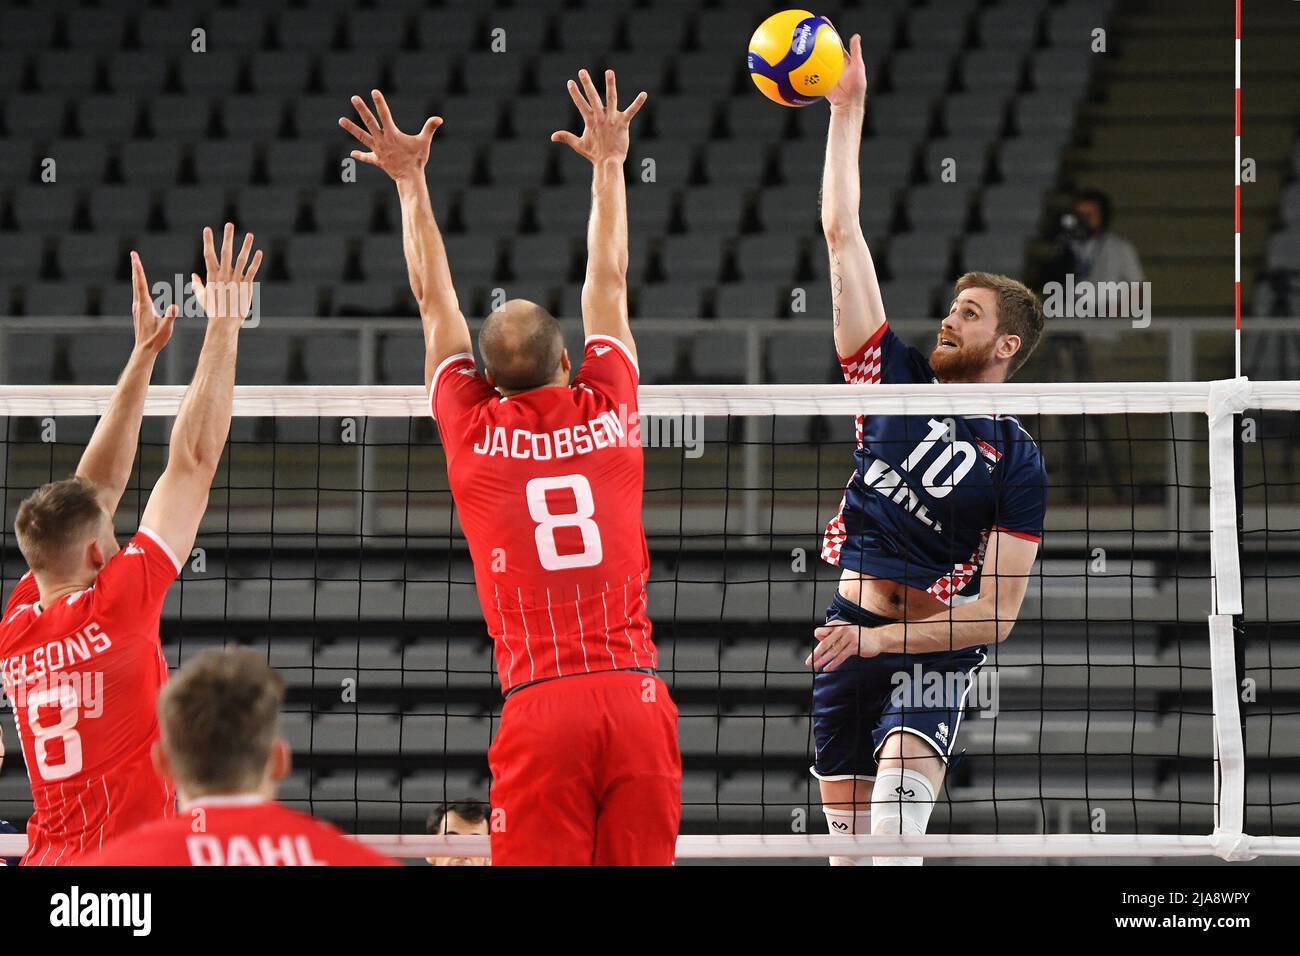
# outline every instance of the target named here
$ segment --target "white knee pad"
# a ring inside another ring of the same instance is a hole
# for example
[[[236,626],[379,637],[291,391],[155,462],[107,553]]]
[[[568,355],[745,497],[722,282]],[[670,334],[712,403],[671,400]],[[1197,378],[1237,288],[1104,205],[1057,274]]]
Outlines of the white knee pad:
[[[823,806],[823,810],[828,823],[828,832],[832,834],[871,834],[871,813],[867,810],[840,810]],[[871,857],[830,856],[830,866],[871,866]]]
[[[926,776],[911,770],[885,769],[878,771],[872,794],[872,833],[908,836],[924,834],[935,803],[935,794]],[[921,865],[922,857],[891,857],[875,856],[873,860],[875,866]]]

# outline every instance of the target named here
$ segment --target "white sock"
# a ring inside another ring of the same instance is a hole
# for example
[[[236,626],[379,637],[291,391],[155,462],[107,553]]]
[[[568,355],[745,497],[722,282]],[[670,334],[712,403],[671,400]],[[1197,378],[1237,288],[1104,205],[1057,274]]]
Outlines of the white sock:
[[[873,833],[908,836],[925,834],[936,796],[927,778],[912,770],[887,769],[878,771],[872,797]],[[875,866],[920,866],[923,861],[921,857],[889,857],[877,856],[872,858]]]
[[[871,812],[866,810],[855,811],[834,809],[824,806],[823,810],[828,822],[828,831],[833,834],[871,834]],[[830,866],[871,866],[871,857],[830,856]]]

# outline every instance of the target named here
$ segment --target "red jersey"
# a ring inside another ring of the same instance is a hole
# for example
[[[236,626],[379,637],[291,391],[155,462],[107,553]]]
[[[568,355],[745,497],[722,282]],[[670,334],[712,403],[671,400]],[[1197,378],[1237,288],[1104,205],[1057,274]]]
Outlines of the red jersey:
[[[399,865],[395,861],[357,842],[333,826],[259,796],[236,796],[203,798],[175,817],[146,825],[75,861],[80,865],[101,866],[376,866]]]
[[[628,348],[618,339],[594,334],[586,339],[583,362],[571,386],[542,387],[504,397],[485,380],[468,353],[451,356],[438,365],[431,384],[431,407],[445,447],[450,486],[473,561],[480,603],[495,646],[502,691],[539,679],[619,669],[656,667],[657,661],[646,604],[648,553],[642,521],[643,460],[637,409],[638,368]]]
[[[24,864],[67,864],[75,854],[100,847],[110,837],[174,813],[175,791],[154,771],[149,750],[159,734],[155,702],[169,672],[159,638],[160,615],[167,591],[181,565],[157,535],[143,528],[107,562],[90,587],[42,607],[34,578],[29,571],[13,589],[0,626],[0,673],[11,704],[32,788],[34,811],[27,828],[29,844]]]

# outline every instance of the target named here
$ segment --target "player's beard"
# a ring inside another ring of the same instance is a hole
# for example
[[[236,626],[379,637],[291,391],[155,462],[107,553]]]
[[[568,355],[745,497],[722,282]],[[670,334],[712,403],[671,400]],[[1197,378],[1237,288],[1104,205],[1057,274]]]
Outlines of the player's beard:
[[[956,349],[946,349],[936,344],[929,358],[930,365],[940,382],[948,383],[974,382],[979,380],[990,363],[996,340],[992,340],[985,347],[979,348],[963,343]]]

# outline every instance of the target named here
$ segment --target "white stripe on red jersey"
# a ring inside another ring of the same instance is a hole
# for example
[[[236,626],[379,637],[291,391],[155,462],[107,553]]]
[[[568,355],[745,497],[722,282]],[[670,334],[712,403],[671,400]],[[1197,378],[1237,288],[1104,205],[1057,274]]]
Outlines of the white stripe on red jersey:
[[[530,681],[601,670],[643,668],[655,661],[645,590],[649,563],[641,517],[643,466],[636,401],[637,369],[628,347],[607,336],[589,336],[582,365],[571,386],[535,388],[503,398],[479,373],[468,353],[443,360],[435,370],[430,401],[446,451],[451,489],[473,560],[480,601],[493,638],[503,692]],[[543,649],[549,627],[552,647]]]

